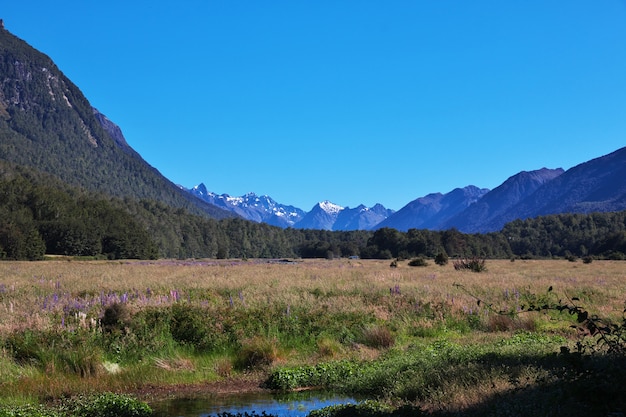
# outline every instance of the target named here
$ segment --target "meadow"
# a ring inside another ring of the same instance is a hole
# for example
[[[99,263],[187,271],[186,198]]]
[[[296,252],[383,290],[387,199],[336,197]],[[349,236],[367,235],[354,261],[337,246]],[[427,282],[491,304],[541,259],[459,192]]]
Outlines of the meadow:
[[[582,415],[600,409],[607,413],[619,410],[624,404],[615,404],[615,382],[624,383],[614,370],[623,369],[623,357],[592,351],[601,349],[597,335],[581,338],[578,315],[543,307],[562,304],[577,305],[611,323],[621,324],[626,296],[626,263],[619,261],[572,262],[565,260],[487,260],[487,270],[479,273],[454,269],[452,263],[440,267],[430,260],[426,266],[411,268],[405,260],[390,268],[390,261],[349,259],[323,260],[225,260],[91,261],[62,259],[37,262],[0,262],[0,405],[53,404],[63,398],[103,392],[132,393],[149,402],[163,391],[200,392],[224,385],[286,390],[316,387],[362,395],[401,411],[410,408],[431,415]]]

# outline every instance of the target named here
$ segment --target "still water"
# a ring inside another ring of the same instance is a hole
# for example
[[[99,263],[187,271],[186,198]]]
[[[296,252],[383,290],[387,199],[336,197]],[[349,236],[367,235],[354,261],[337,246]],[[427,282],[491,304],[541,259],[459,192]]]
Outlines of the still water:
[[[354,398],[333,394],[310,391],[296,393],[280,394],[271,394],[263,393],[211,396],[189,399],[174,399],[161,402],[151,405],[158,417],[203,417],[212,416],[222,413],[250,413],[254,412],[259,415],[263,412],[283,417],[305,417],[311,410],[318,409],[331,405],[342,404],[353,404],[357,402]]]

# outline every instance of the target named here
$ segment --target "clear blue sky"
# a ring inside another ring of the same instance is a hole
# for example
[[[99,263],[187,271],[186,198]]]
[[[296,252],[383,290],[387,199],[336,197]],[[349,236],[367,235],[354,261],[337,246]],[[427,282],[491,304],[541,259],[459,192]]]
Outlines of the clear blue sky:
[[[382,204],[394,210],[423,195],[470,185],[493,188],[518,171],[559,167],[568,168],[626,146],[626,0],[540,0],[286,1],[90,0],[3,1],[0,14],[8,30],[51,57],[62,71],[81,89],[93,105],[121,127],[130,145],[170,180],[189,188],[203,181],[209,190],[238,196],[248,192],[271,195],[277,201],[309,210],[316,202],[326,199],[343,206]]]

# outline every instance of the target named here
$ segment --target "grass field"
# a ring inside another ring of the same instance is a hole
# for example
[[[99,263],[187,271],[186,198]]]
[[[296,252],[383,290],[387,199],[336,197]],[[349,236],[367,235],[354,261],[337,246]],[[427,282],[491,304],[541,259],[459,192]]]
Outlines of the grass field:
[[[228,381],[255,376],[262,380],[268,378],[286,389],[315,384],[343,391],[355,392],[397,404],[413,404],[430,413],[476,412],[486,415],[504,405],[519,404],[514,395],[537,395],[535,413],[549,407],[557,397],[563,404],[562,410],[580,411],[580,401],[568,401],[573,393],[555,383],[580,378],[567,372],[566,359],[558,355],[564,345],[575,351],[578,334],[570,326],[576,323],[576,316],[554,311],[524,312],[526,306],[573,300],[591,313],[620,324],[626,296],[626,263],[618,261],[570,262],[563,260],[488,260],[486,272],[456,271],[451,264],[408,267],[406,261],[391,269],[389,261],[361,260],[311,260],[291,262],[245,261],[102,261],[52,260],[40,262],[0,262],[0,404],[49,401],[74,394],[106,391],[139,392],[148,387]]]

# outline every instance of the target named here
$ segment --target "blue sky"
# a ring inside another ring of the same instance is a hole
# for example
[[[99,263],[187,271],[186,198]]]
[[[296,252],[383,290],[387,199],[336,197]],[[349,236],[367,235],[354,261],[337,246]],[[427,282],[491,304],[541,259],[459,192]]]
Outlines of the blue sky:
[[[493,189],[518,171],[561,167],[566,169],[626,146],[626,0],[580,0],[296,1],[252,1],[72,0],[58,1],[5,1],[0,10],[6,28],[52,58],[61,70],[80,88],[93,105],[121,127],[130,145],[171,181],[189,188],[203,181],[211,191],[238,196],[251,191],[306,210],[324,199],[343,206],[382,204],[396,210],[420,196],[470,185]]]

